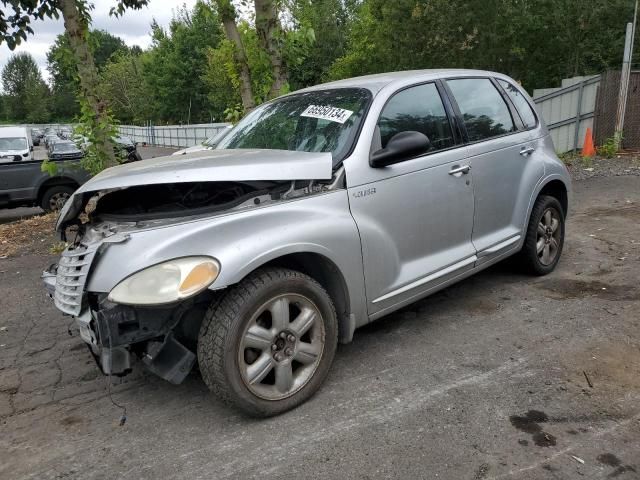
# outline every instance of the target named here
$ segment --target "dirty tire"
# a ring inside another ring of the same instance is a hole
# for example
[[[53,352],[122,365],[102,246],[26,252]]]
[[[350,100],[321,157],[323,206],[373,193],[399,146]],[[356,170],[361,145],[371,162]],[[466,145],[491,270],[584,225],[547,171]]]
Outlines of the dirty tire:
[[[327,376],[337,348],[338,328],[336,312],[332,300],[322,286],[309,276],[293,270],[282,268],[265,268],[255,271],[211,304],[205,316],[199,334],[197,351],[198,363],[203,379],[210,390],[226,403],[239,409],[252,416],[265,417],[276,415],[296,407],[311,397],[319,388]],[[324,336],[318,362],[304,385],[284,399],[263,399],[249,389],[243,377],[239,355],[246,330],[262,307],[272,299],[284,294],[301,295],[310,300],[316,306],[321,318],[314,321],[322,322]]]
[[[41,208],[47,212],[57,211],[61,209],[62,205],[59,203],[65,201],[74,193],[75,189],[72,187],[64,185],[57,185],[48,188],[44,193],[40,204]]]
[[[559,201],[554,197],[545,195],[541,195],[537,199],[532,210],[523,247],[520,253],[520,259],[525,270],[531,274],[541,276],[551,273],[555,268],[561,256],[564,242],[565,232],[565,214]],[[538,249],[539,235],[539,224],[544,223],[543,216],[549,211],[558,222],[557,228],[558,234],[555,243],[557,246],[555,253],[552,259],[549,263],[545,264]]]

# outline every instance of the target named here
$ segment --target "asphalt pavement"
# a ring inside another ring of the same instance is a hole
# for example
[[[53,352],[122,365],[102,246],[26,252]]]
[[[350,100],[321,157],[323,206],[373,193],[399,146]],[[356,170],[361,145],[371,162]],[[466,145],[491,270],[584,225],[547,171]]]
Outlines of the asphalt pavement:
[[[64,478],[209,479],[217,478],[340,479],[414,478],[435,479],[639,479],[640,471],[640,176],[596,177],[576,183],[564,255],[556,271],[544,279],[520,275],[512,262],[506,262],[356,331],[353,343],[340,346],[327,383],[310,401],[292,412],[265,420],[250,419],[216,401],[195,371],[183,385],[173,386],[139,369],[112,387],[112,399],[127,409],[127,423],[119,427],[121,410],[111,402],[105,382],[76,332],[66,333],[70,321],[54,308],[39,283],[40,271],[56,257],[30,255],[0,260],[0,479]]]

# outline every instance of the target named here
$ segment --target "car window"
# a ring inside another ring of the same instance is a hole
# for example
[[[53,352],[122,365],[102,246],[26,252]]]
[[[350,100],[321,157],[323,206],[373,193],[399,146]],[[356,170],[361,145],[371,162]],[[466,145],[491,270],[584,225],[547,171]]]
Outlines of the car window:
[[[469,78],[467,79],[456,79],[447,81],[461,112],[470,142],[479,141],[515,131],[515,126],[508,107],[498,90],[488,78]]]
[[[308,152],[331,152],[335,166],[346,157],[356,139],[360,124],[366,112],[371,96],[367,90],[356,88],[342,88],[344,89],[316,90],[288,95],[257,107],[237,124],[218,144],[218,149],[254,148],[259,149],[277,149]]]
[[[77,147],[73,144],[65,143],[58,143],[54,144],[53,149],[54,151],[65,152],[76,151]]]
[[[533,128],[535,127],[537,122],[535,114],[530,104],[522,94],[519,89],[510,83],[504,80],[498,79],[498,81],[510,97],[516,108],[526,129]]]
[[[5,137],[0,139],[0,151],[24,150],[27,149],[27,142],[25,138],[21,137]]]
[[[406,131],[417,131],[423,133],[429,138],[433,151],[444,149],[455,145],[450,125],[442,100],[434,83],[430,83],[407,88],[397,93],[389,100],[382,112],[378,121],[378,125],[380,132],[381,148],[385,147],[390,139],[398,133]]]

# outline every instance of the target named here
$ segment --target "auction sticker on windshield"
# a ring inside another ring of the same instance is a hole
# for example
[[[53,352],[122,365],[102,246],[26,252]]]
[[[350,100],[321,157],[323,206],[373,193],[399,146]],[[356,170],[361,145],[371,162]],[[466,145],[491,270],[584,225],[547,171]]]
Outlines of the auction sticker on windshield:
[[[310,105],[301,114],[302,117],[318,118],[343,124],[353,113],[353,111],[330,106]]]

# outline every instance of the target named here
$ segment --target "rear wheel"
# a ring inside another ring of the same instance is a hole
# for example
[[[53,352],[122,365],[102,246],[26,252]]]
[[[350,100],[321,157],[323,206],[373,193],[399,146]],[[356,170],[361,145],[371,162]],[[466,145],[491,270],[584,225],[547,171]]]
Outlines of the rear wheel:
[[[204,381],[223,400],[254,416],[270,416],[292,409],[305,401],[319,388],[327,375],[337,347],[337,320],[334,306],[327,292],[313,279],[297,271],[279,268],[258,270],[234,287],[210,307],[201,328],[198,343],[198,361]]]
[[[554,197],[542,195],[537,199],[532,211],[523,248],[521,252],[521,257],[525,266],[530,273],[537,275],[546,275],[554,270],[560,258],[563,249],[565,230],[565,218],[561,203]]]
[[[42,209],[48,212],[57,211],[61,210],[65,203],[71,196],[75,190],[75,189],[69,186],[61,185],[56,185],[48,188],[42,197],[41,204]]]

